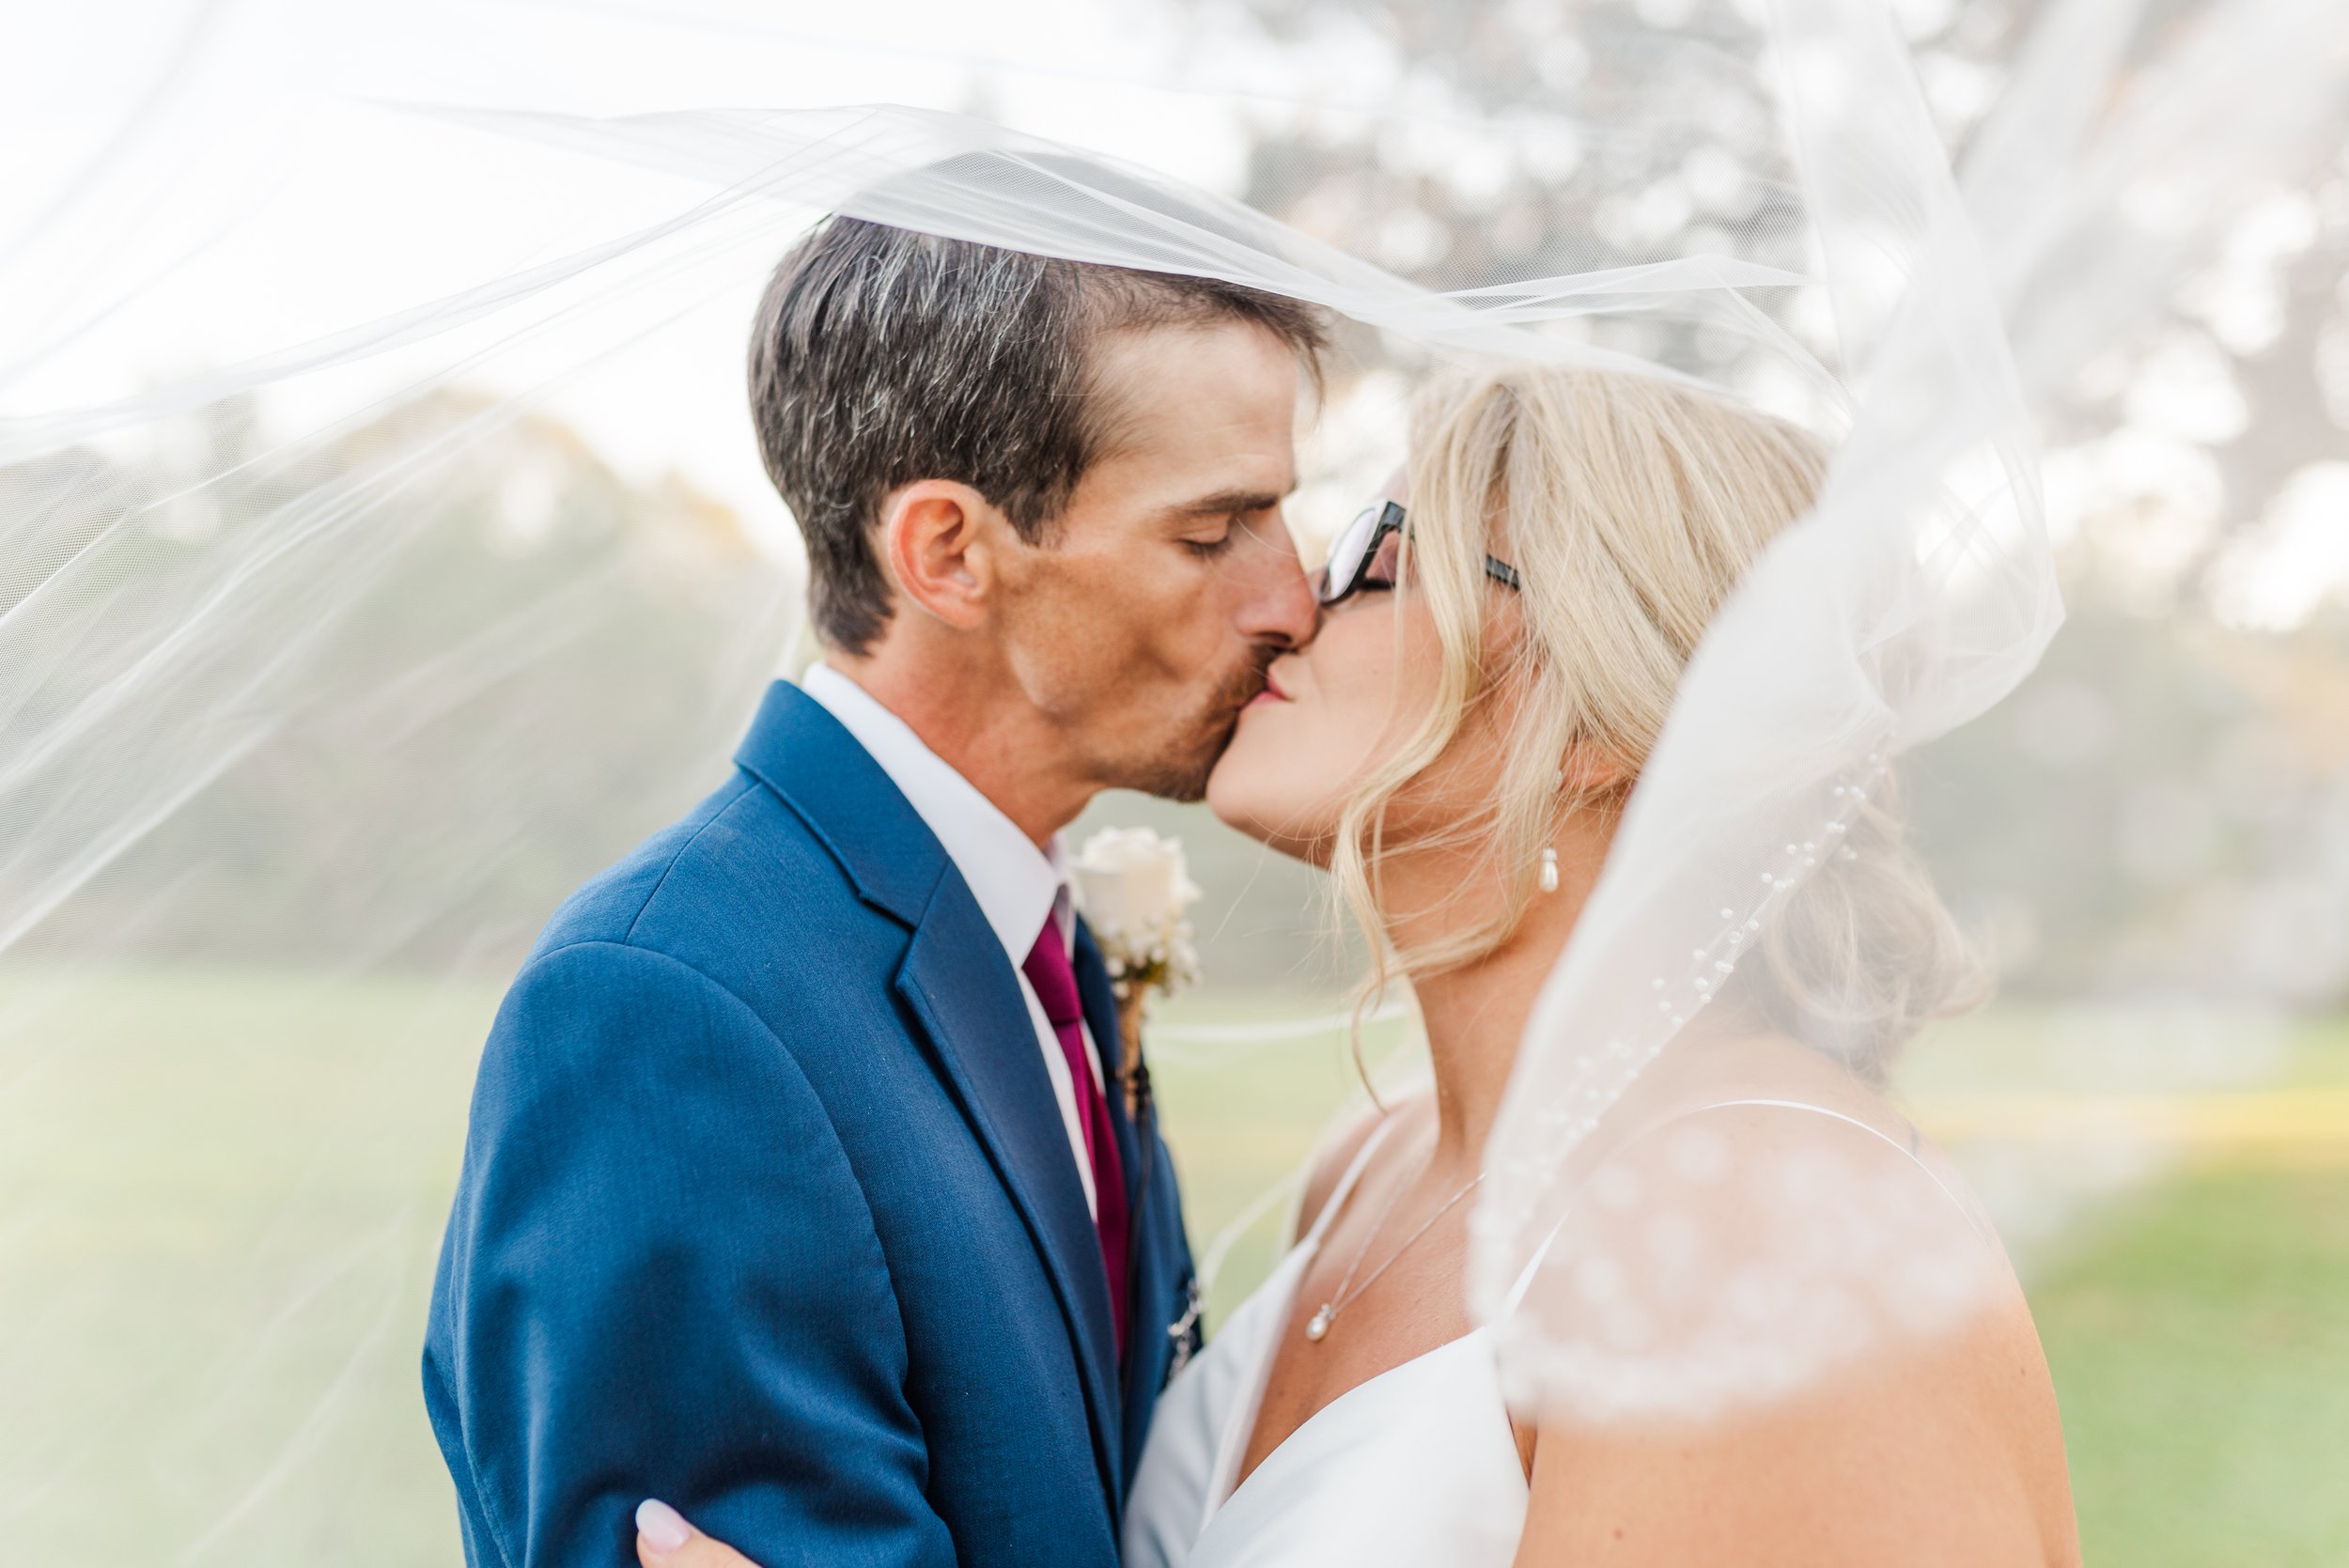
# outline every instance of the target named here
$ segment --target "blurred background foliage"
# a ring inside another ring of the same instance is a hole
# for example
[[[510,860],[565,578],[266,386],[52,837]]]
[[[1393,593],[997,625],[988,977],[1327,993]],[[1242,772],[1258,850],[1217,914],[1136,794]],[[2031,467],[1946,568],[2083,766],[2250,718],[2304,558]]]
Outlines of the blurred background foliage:
[[[738,726],[741,667],[769,665],[794,591],[789,575],[754,550],[734,515],[673,474],[642,484],[624,479],[565,424],[542,413],[506,419],[490,395],[436,389],[318,439],[281,448],[247,398],[230,398],[166,427],[155,451],[85,452],[0,471],[0,507],[45,520],[39,553],[53,562],[104,551],[87,625],[130,624],[199,563],[219,558],[300,494],[395,463],[417,470],[410,492],[366,521],[367,544],[348,551],[349,592],[318,607],[320,633],[285,655],[297,668],[255,675],[255,706],[273,706],[270,741],[193,797],[30,930],[18,955],[104,955],[185,962],[296,967],[323,960],[504,972],[583,870],[610,861],[692,799],[677,796],[674,758],[708,752],[710,732]],[[24,832],[0,868],[0,908],[73,859],[83,846]],[[566,673],[517,703],[500,683],[550,660]],[[30,698],[64,709],[86,695],[63,668]],[[180,898],[152,867],[203,868]],[[527,780],[499,773],[517,754],[534,759]],[[34,711],[18,716],[34,734],[48,722]]]

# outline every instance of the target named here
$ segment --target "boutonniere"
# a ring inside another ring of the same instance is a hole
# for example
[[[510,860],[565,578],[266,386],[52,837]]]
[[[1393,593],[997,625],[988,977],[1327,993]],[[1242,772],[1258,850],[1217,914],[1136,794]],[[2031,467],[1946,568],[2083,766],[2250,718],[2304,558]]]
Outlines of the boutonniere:
[[[1189,877],[1181,844],[1146,828],[1101,830],[1085,843],[1070,868],[1075,900],[1099,947],[1118,1002],[1120,1062],[1116,1076],[1125,1092],[1129,1115],[1138,1115],[1144,1091],[1140,1042],[1141,1027],[1150,1002],[1157,996],[1171,995],[1198,979],[1198,962],[1187,912],[1202,892]]]

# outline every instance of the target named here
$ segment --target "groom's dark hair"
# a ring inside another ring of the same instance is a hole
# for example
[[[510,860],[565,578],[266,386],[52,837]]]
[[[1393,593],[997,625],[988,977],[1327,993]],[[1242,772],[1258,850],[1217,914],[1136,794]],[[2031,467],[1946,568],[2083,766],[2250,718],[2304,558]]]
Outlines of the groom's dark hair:
[[[814,627],[829,645],[863,653],[889,621],[888,586],[872,538],[890,490],[925,478],[962,482],[982,493],[1030,543],[1045,541],[1081,478],[1112,445],[1114,415],[1090,377],[1092,345],[1106,333],[1233,321],[1259,326],[1290,347],[1317,380],[1326,334],[1319,312],[1302,302],[1213,279],[1146,272],[1055,259],[837,216],[811,233],[779,263],[758,308],[749,355],[750,399],[763,462],[807,541]]]

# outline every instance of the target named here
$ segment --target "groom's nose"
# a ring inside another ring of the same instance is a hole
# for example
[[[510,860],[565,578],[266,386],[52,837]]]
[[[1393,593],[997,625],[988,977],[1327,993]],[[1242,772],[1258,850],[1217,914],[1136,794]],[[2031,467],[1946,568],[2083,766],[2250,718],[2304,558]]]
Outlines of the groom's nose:
[[[1283,537],[1281,548],[1256,551],[1250,590],[1242,601],[1237,629],[1249,641],[1283,649],[1301,648],[1311,642],[1319,623],[1319,600],[1292,544]]]

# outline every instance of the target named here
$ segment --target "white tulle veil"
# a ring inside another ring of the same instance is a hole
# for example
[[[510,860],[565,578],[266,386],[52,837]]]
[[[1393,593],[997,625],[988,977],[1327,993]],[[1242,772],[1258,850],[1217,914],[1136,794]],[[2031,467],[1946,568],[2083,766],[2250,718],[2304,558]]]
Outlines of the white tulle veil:
[[[1399,453],[1401,389],[1433,366],[1521,359],[1632,368],[1722,388],[1809,425],[1835,443],[1825,492],[1732,598],[1695,659],[1592,901],[1524,1040],[1475,1216],[1470,1292],[1524,1396],[1591,1413],[1709,1413],[1789,1391],[1890,1334],[1941,1327],[1969,1299],[1973,1217],[1904,1157],[1854,1157],[1843,1143],[1740,1172],[1726,1143],[1676,1141],[1633,1179],[1589,1156],[1628,1087],[1701,1017],[1902,758],[1974,721],[2029,676],[2063,619],[2039,454],[2097,450],[2124,416],[2081,395],[2285,193],[2341,179],[2349,63],[2328,0],[2065,1],[2044,8],[1951,161],[1947,79],[1919,73],[1912,10],[1857,0],[1614,5],[1523,6],[1558,41],[1529,86],[1490,101],[1346,91],[1343,50],[1276,5],[1297,75],[1228,62],[1209,44],[1161,57],[1102,21],[997,38],[988,57],[1026,63],[1014,113],[950,113],[937,74],[986,44],[970,33],[717,8],[669,14],[698,49],[846,59],[879,85],[863,106],[752,109],[739,69],[662,53],[642,113],[564,49],[564,36],[663,22],[622,8],[496,11],[486,35],[458,10],[368,13],[364,58],[329,61],[290,13],[198,6],[139,53],[61,52],[76,100],[49,155],[8,194],[0,416],[0,1087],[12,1130],[0,1157],[0,1344],[17,1413],[0,1467],[27,1560],[410,1560],[444,1534],[381,1501],[440,1504],[428,1452],[386,1456],[352,1409],[397,1386],[439,1221],[404,1196],[460,1129],[478,994],[562,891],[695,798],[800,635],[788,523],[757,479],[734,357],[757,284],[793,237],[827,210],[1088,262],[1214,276],[1316,302],[1347,323],[1301,512],[1364,494]],[[1371,147],[1392,179],[1335,182],[1275,217],[1305,175],[1206,169],[1245,123],[1307,146]],[[1078,146],[1126,134],[1109,106],[1128,100],[1176,147],[1196,118],[1197,181]],[[215,1147],[206,1116],[230,1099],[282,1107],[267,1146]],[[698,409],[690,483],[642,428],[652,407]],[[1470,192],[1448,240],[1403,202],[1413,179]],[[510,174],[456,201],[431,177],[491,147]],[[216,1190],[259,1183],[267,1219],[223,1233]],[[316,1044],[305,1078],[246,1045],[292,1029]],[[64,1503],[116,1474],[138,1501],[102,1518]],[[1750,1222],[1755,1195],[1832,1223],[1796,1234]],[[154,1228],[133,1269],[106,1242],[123,1224]],[[330,126],[341,163],[308,159],[303,129]],[[548,47],[518,80],[459,59],[516,60]],[[303,983],[240,989],[232,976],[263,969]]]

